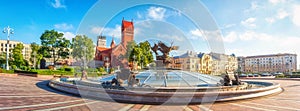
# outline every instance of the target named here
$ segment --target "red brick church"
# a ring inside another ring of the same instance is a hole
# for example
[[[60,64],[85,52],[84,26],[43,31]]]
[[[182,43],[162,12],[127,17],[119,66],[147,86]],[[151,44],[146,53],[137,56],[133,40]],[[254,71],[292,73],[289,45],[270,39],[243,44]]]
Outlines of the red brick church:
[[[133,41],[134,39],[134,28],[133,21],[127,21],[123,18],[122,22],[121,33],[121,43],[117,45],[115,44],[114,37],[111,42],[110,47],[106,47],[106,37],[101,35],[99,36],[98,37],[96,51],[95,56],[95,60],[101,62],[100,66],[111,67],[118,68],[118,67],[122,68],[124,67],[128,67],[128,62],[126,58],[123,56],[126,54],[127,48],[127,43]]]

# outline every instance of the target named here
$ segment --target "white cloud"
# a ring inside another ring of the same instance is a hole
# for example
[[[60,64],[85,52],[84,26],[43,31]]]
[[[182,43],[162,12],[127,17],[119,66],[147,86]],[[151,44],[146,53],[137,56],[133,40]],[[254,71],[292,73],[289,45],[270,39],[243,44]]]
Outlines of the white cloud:
[[[210,30],[205,30],[193,29],[195,30],[190,30],[188,36],[189,34],[189,39],[196,40],[201,40],[199,39],[206,40],[219,42],[223,41],[222,36],[220,30],[214,30],[208,31]]]
[[[251,10],[254,10],[258,8],[258,5],[256,1],[252,2],[251,3]]]
[[[191,36],[191,37],[188,38],[194,39],[198,39],[203,37],[203,36],[202,32],[198,29],[193,29],[195,30],[190,30],[190,32],[189,32]]]
[[[67,7],[63,4],[64,2],[64,0],[55,0],[51,2],[51,5],[55,8],[65,8]]]
[[[271,17],[269,18],[265,18],[266,21],[271,24],[275,22],[275,19]]]
[[[256,22],[256,18],[251,18],[253,17],[247,19],[243,21],[241,21],[241,23],[242,25],[249,28],[255,28],[256,27],[255,20]]]
[[[249,8],[243,11],[246,13],[250,13],[249,12],[257,10],[259,8],[260,8],[257,2],[256,1],[252,1],[254,2],[251,2],[251,4],[250,8]]]
[[[223,37],[223,41],[226,42],[231,43],[237,40],[238,38],[238,36],[236,32],[232,31],[230,32],[225,36]]]
[[[63,33],[65,38],[69,40],[73,40],[71,39],[74,38],[76,35],[74,33],[70,32],[66,32],[58,31],[59,33]]]
[[[283,9],[279,9],[277,13],[277,18],[279,19],[283,19],[289,16],[289,13],[287,12]]]
[[[249,31],[248,31],[244,32],[244,33],[239,35],[239,37],[240,39],[245,41],[252,40],[253,40],[254,36],[255,36],[255,32]]]
[[[274,5],[281,3],[286,2],[286,0],[269,0],[270,3]]]
[[[264,33],[259,33],[252,31],[246,31],[241,34],[239,34],[239,38],[244,41],[257,40],[255,41],[260,40],[272,40],[272,36]]]
[[[55,29],[66,31],[67,30],[72,30],[74,28],[72,24],[60,23],[62,24],[56,24],[54,25]]]
[[[159,38],[165,39],[166,38],[170,38],[171,39],[176,41],[174,42],[178,41],[176,42],[182,42],[184,39],[183,38],[176,35],[160,34],[155,35]],[[175,41],[171,41],[173,42]]]
[[[300,26],[300,13],[299,15],[300,9],[300,5],[295,5],[293,8],[292,17],[292,21],[296,26]]]
[[[229,24],[225,25],[222,27],[220,28],[223,29],[230,28],[236,26],[236,24]]]
[[[161,7],[150,7],[148,10],[148,18],[156,20],[162,20],[166,17],[165,16],[166,9]]]
[[[113,28],[108,28],[98,27],[96,26],[91,28],[90,33],[100,35],[100,34],[104,35],[113,36],[117,38],[121,38],[121,26],[119,25],[117,25]]]

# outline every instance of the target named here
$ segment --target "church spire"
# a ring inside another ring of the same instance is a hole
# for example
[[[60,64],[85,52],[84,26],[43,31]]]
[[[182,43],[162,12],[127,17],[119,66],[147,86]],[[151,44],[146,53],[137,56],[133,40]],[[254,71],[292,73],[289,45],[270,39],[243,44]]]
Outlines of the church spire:
[[[111,48],[115,47],[115,44],[114,37],[113,35],[112,40],[110,45],[110,49]]]

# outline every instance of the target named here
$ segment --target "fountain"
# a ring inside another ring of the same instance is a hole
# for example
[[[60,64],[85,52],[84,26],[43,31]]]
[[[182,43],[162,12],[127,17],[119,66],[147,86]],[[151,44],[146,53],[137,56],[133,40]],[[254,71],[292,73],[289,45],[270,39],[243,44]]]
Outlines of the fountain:
[[[210,102],[219,102],[237,100],[246,99],[270,95],[280,93],[282,90],[279,84],[270,82],[250,81],[240,81],[233,73],[229,72],[224,78],[200,73],[177,70],[158,70],[152,69],[136,73],[125,69],[114,74],[97,78],[89,78],[86,80],[81,80],[77,78],[54,78],[49,82],[49,86],[55,89],[84,97],[103,100],[108,100],[120,102],[131,103],[154,104],[192,104]],[[127,77],[122,74],[127,73]]]
[[[155,104],[190,104],[208,102],[216,102],[238,100],[264,96],[278,93],[282,91],[280,84],[268,82],[250,81],[240,81],[237,75],[228,70],[224,76],[224,77],[215,76],[193,72],[178,70],[168,70],[165,68],[170,62],[168,55],[171,50],[178,50],[177,46],[168,46],[161,42],[160,41],[151,48],[156,55],[157,61],[162,61],[162,64],[148,70],[139,72],[133,72],[126,68],[109,75],[98,78],[89,78],[86,80],[81,80],[77,78],[54,78],[49,82],[49,86],[55,89],[69,93],[79,95],[82,97],[86,97],[95,98],[103,100],[109,100],[121,102],[132,103]],[[161,51],[162,55],[158,55],[157,50]]]

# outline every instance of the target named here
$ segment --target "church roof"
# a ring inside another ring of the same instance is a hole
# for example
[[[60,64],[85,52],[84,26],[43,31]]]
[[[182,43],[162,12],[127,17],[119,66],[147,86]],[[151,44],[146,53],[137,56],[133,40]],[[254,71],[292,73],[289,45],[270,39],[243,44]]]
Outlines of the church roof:
[[[97,47],[97,50],[103,52],[101,51],[105,51],[110,50],[110,48],[102,47]]]
[[[133,27],[133,22],[128,21],[124,20],[122,20],[122,31],[124,28]]]

